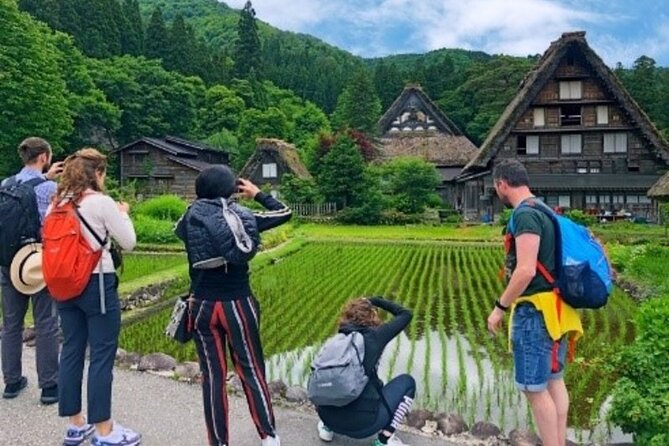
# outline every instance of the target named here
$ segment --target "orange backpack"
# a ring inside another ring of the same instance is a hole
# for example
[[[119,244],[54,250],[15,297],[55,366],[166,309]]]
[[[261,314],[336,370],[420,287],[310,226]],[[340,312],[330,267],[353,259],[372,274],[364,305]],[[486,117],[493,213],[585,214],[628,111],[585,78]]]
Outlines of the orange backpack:
[[[75,204],[69,201],[61,205],[54,206],[49,215],[45,218],[42,237],[43,243],[43,271],[46,284],[50,294],[56,301],[66,301],[81,295],[91,279],[93,271],[100,261],[103,249],[93,250],[89,242],[83,235],[81,222],[87,225],[80,215]]]

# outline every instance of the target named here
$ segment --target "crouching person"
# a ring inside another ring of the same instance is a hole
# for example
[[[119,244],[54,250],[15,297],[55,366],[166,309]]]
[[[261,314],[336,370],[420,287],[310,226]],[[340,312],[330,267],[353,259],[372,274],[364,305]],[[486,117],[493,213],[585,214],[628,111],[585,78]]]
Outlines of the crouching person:
[[[260,322],[260,307],[250,288],[248,263],[257,251],[261,232],[283,224],[291,218],[291,210],[270,195],[263,193],[251,182],[235,178],[235,174],[226,166],[219,165],[204,169],[196,180],[197,199],[176,225],[176,235],[185,242],[189,262],[191,281],[191,314],[193,318],[195,344],[203,377],[203,400],[209,445],[214,446],[229,446],[229,407],[225,389],[227,374],[226,343],[231,349],[231,360],[242,383],[251,414],[263,446],[280,446],[280,440],[276,433],[273,409],[265,375],[265,363],[259,330]],[[248,199],[253,199],[269,211],[255,213],[228,200],[236,191]]]
[[[387,344],[407,327],[412,318],[412,313],[398,304],[378,297],[369,299],[355,299],[346,304],[342,312],[338,334],[326,342],[314,361],[313,370],[309,384],[309,396],[316,406],[319,417],[318,432],[320,439],[327,442],[332,441],[335,433],[359,439],[378,435],[372,446],[388,445],[406,446],[394,432],[410,410],[415,396],[416,386],[414,378],[407,374],[398,376],[384,386],[377,374],[379,361]],[[379,308],[392,313],[394,317],[390,322],[383,324],[378,313]]]

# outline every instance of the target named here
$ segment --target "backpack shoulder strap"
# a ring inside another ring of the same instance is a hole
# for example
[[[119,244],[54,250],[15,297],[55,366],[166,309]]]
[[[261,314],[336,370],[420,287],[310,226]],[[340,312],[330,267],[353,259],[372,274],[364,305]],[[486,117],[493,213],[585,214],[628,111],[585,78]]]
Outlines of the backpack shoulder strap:
[[[553,224],[555,232],[555,269],[559,277],[562,260],[562,240],[559,222],[555,212],[543,202],[537,199],[532,199],[524,201],[524,206],[527,206],[540,212],[547,216]],[[542,276],[552,285],[555,286],[556,279],[540,261],[537,261],[537,269]]]
[[[0,184],[0,188],[9,188],[19,183],[17,179],[16,175],[5,178]]]
[[[33,178],[27,181],[20,183],[31,187],[34,188],[48,181],[50,181],[45,178],[41,177],[36,177],[38,178]]]
[[[102,250],[104,249],[108,241],[107,235],[104,240],[94,231],[90,225],[82,215],[79,210],[75,204],[74,209],[76,214],[79,219],[93,236],[100,245]]]
[[[393,416],[394,413],[391,409],[383,393],[382,385],[380,384],[380,380],[375,370],[373,370],[371,376],[365,372],[379,396],[383,405],[384,405],[387,410],[389,415]],[[364,365],[363,360],[360,356],[359,350],[355,344],[355,339],[356,335],[361,336],[364,344],[364,335],[359,332],[353,332],[352,335],[351,343],[356,353],[359,362],[364,371]]]

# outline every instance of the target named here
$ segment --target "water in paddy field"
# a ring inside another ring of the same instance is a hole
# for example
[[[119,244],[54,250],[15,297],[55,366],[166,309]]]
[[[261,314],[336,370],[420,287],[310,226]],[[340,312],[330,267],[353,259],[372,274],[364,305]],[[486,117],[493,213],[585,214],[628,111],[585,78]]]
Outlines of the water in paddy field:
[[[387,383],[392,377],[405,373],[411,374],[417,381],[417,392],[416,405],[437,412],[448,412],[462,415],[469,424],[482,420],[491,421],[507,433],[518,427],[528,427],[531,423],[531,416],[525,399],[515,386],[512,369],[499,367],[499,361],[494,362],[482,347],[475,347],[462,335],[447,336],[436,331],[429,331],[414,343],[403,332],[387,346],[379,366],[379,376]],[[268,380],[281,380],[289,385],[298,385],[306,387],[311,363],[321,345],[317,345],[271,356],[266,360]],[[608,426],[599,426],[592,431],[570,430],[570,438],[579,441],[592,440],[631,441],[631,437],[625,436],[618,430],[609,431]]]

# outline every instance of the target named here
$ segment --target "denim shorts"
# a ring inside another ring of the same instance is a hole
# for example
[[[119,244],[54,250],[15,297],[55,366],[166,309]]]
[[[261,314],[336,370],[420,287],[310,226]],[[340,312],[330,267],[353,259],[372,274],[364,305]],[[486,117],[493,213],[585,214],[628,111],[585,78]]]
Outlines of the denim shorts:
[[[558,354],[559,369],[556,373],[552,373],[552,350],[554,343],[547,330],[542,313],[531,304],[521,304],[516,307],[513,315],[511,339],[515,368],[515,382],[519,390],[529,392],[540,392],[546,390],[549,380],[562,379],[564,371],[567,347],[567,335],[561,339]]]

